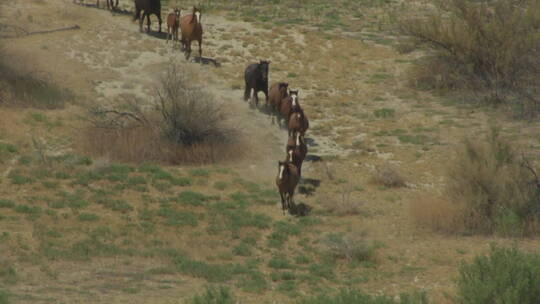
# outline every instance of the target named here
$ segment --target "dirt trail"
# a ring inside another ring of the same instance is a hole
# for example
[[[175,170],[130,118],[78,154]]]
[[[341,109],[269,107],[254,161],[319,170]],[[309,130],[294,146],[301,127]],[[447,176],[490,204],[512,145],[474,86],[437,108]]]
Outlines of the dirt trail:
[[[202,65],[186,61],[182,52],[171,47],[172,43],[166,43],[162,36],[157,35],[157,20],[152,19],[152,34],[140,33],[137,23],[133,22],[130,15],[112,14],[106,10],[74,4],[69,1],[54,1],[40,4],[44,16],[50,17],[50,23],[40,20],[25,26],[27,30],[44,30],[51,27],[69,26],[75,23],[82,29],[69,32],[61,32],[17,38],[17,45],[8,50],[31,60],[31,64],[41,70],[52,71],[53,76],[60,84],[77,92],[85,99],[82,103],[109,105],[123,100],[136,98],[140,102],[150,105],[154,102],[155,90],[169,62],[176,62],[191,73],[231,111],[231,123],[238,127],[248,139],[250,156],[239,163],[227,164],[248,174],[248,178],[260,181],[273,181],[275,173],[275,161],[284,158],[284,148],[287,137],[286,132],[271,125],[269,116],[256,110],[250,109],[242,99],[242,89],[232,89],[230,79],[221,79],[213,72],[218,68],[211,65]],[[221,37],[224,32],[218,29],[239,28],[247,32],[258,32],[249,23],[229,21],[220,16],[205,16],[204,22],[205,36],[203,47],[203,56],[211,56],[226,41]],[[18,8],[11,8],[12,12],[5,12],[4,16],[31,8],[30,4],[18,3]],[[194,45],[193,55],[197,54],[196,42]],[[226,65],[243,64],[228,61]],[[168,11],[164,7],[163,16]],[[242,79],[243,75],[238,75],[238,80]],[[166,24],[162,29],[166,32]],[[27,50],[31,46],[32,52]],[[239,42],[237,46],[242,49]]]

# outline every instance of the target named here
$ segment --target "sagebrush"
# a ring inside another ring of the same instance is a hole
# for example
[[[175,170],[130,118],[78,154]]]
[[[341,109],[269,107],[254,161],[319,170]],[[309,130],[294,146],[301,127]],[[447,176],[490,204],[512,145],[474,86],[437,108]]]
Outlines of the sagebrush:
[[[491,233],[500,233],[507,236],[519,236],[537,232],[537,224],[540,219],[540,184],[534,166],[508,142],[502,139],[497,129],[492,129],[485,140],[466,140],[458,150],[456,158],[449,167],[447,179],[446,192],[448,200],[457,206],[460,218],[459,222],[470,232]]]
[[[482,1],[472,0],[452,0],[436,2],[437,8],[423,16],[415,14],[415,18],[404,18],[400,23],[402,32],[426,44],[432,51],[416,72],[414,77],[417,84],[440,90],[474,94],[475,98],[467,99],[507,105],[517,110],[522,117],[538,114],[538,107],[540,87],[540,80],[537,76],[540,70],[540,2],[533,0]]]
[[[459,276],[457,281],[458,299],[458,303],[469,304],[493,304],[514,303],[527,304],[540,303],[540,255],[523,253],[514,248],[504,248],[493,246],[488,256],[478,256],[470,263],[462,263],[459,269]]]

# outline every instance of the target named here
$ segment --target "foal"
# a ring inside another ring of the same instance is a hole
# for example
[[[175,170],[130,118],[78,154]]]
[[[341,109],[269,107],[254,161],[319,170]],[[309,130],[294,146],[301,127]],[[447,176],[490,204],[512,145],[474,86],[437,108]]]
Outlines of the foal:
[[[178,39],[178,31],[180,20],[181,10],[175,7],[174,12],[170,13],[169,14],[167,18],[167,37],[166,41],[168,44],[169,38],[170,36],[173,41],[173,49],[174,47],[174,42],[179,40]]]

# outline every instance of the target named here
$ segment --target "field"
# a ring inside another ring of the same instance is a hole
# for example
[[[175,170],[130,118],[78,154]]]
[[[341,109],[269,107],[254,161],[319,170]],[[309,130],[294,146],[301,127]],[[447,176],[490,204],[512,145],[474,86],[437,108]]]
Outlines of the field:
[[[444,198],[445,176],[457,146],[467,137],[474,141],[483,138],[494,124],[500,128],[502,138],[527,151],[533,163],[537,158],[540,145],[538,121],[517,120],[505,111],[464,103],[430,90],[421,90],[411,85],[410,70],[428,51],[420,46],[403,51],[407,41],[395,28],[407,0],[331,1],[203,1],[203,56],[219,61],[220,67],[189,62],[159,35],[141,33],[129,14],[113,13],[87,0],[88,5],[76,5],[70,0],[15,0],[0,4],[0,74],[0,94],[0,304],[4,291],[14,303],[183,303],[210,286],[229,286],[241,303],[288,303],[322,293],[334,293],[343,288],[355,288],[369,294],[394,296],[424,292],[431,303],[454,303],[459,263],[488,252],[491,244],[514,245],[526,252],[540,252],[539,236],[512,237],[468,233],[456,234],[439,233],[417,222],[418,214],[433,212],[435,202]],[[87,114],[91,106],[113,107],[131,101],[150,108],[156,104],[156,89],[169,66],[176,64],[224,107],[229,117],[225,123],[238,129],[239,150],[223,160],[201,164],[169,164],[161,162],[124,162],[90,152]],[[243,71],[248,64],[262,59],[271,60],[269,81],[288,81],[290,89],[299,89],[299,100],[311,122],[308,133],[309,157],[304,166],[296,200],[313,208],[307,217],[283,216],[275,184],[277,161],[285,158],[286,131],[273,124],[267,113],[251,108],[243,100]],[[75,26],[81,28],[30,35],[23,34]],[[122,10],[132,10],[132,1],[120,0]],[[176,2],[163,1],[163,16]],[[406,5],[426,6],[429,1],[417,1]],[[195,1],[180,1],[182,7],[189,8]],[[157,31],[157,20],[152,17],[152,30]],[[7,85],[17,87],[7,94]],[[25,106],[12,105],[25,100]]]

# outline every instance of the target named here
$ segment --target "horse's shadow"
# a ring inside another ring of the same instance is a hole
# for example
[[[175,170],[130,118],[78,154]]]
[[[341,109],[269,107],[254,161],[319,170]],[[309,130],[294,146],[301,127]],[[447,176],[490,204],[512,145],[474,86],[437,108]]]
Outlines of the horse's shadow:
[[[292,203],[294,204],[288,209],[289,214],[297,217],[306,216],[310,214],[313,208],[312,207],[308,205],[303,203],[296,204]]]
[[[305,178],[301,178],[298,186],[298,190],[300,194],[305,194],[303,195],[309,196],[313,195],[316,190],[320,185],[321,181],[317,179]]]
[[[166,40],[167,36],[167,33],[163,31],[162,32],[152,31],[152,30],[148,32],[145,33],[148,35],[155,38],[159,39]],[[146,25],[143,25],[143,27],[146,27]]]
[[[213,64],[216,67],[220,67],[221,65],[221,63],[217,61],[218,60],[213,58],[207,57],[192,57],[190,61],[195,63],[199,63],[205,65]]]
[[[121,9],[117,8],[118,9],[113,9],[111,12],[112,15],[127,15],[132,16],[133,14],[134,13],[130,11],[125,9]]]

